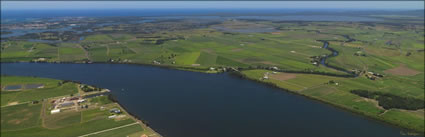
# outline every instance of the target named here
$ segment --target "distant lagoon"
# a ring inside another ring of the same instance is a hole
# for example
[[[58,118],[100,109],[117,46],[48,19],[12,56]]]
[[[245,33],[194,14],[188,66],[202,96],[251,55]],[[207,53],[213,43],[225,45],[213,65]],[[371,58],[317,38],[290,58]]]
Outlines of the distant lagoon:
[[[347,21],[352,22],[361,21],[365,22],[372,21],[383,21],[380,19],[368,17],[333,15],[292,15],[299,12],[308,12],[313,10],[279,9],[262,9],[258,10],[238,9],[233,10],[215,9],[149,9],[143,10],[127,9],[125,10],[6,10],[2,10],[1,15],[1,23],[4,24],[33,21],[39,20],[43,18],[52,18],[53,21],[59,17],[108,17],[115,16],[113,17],[128,16],[136,16],[145,17],[145,20],[136,21],[130,23],[144,23],[164,19],[196,19],[208,21],[209,20],[229,20],[233,19],[248,20],[257,20],[280,21]],[[5,38],[24,35],[30,33],[39,33],[49,31],[57,31],[61,32],[66,31],[74,31],[81,34],[83,32],[74,30],[69,26],[64,28],[52,29],[14,30],[1,30],[11,32],[10,34],[2,34],[0,38]],[[253,30],[249,32],[270,32],[275,30],[271,28],[272,29],[265,29]],[[120,23],[109,22],[111,23],[105,23],[97,24],[98,27],[101,26],[115,25]],[[317,10],[320,11],[328,11],[326,10]]]
[[[313,21],[377,21],[378,19],[373,18],[348,16],[342,17],[341,15],[337,16],[332,10],[316,9],[246,9],[124,9],[120,10],[107,9],[103,10],[1,10],[1,17],[2,23],[11,23],[18,22],[35,20],[41,18],[70,17],[98,17],[109,16],[107,17],[116,16],[129,16],[152,17],[156,17],[160,16],[164,17],[189,16],[214,16],[227,17],[234,16],[232,17],[255,19],[290,20]],[[296,14],[304,12],[323,12],[323,15],[319,14],[316,16],[307,16],[300,14],[300,16],[296,15]]]

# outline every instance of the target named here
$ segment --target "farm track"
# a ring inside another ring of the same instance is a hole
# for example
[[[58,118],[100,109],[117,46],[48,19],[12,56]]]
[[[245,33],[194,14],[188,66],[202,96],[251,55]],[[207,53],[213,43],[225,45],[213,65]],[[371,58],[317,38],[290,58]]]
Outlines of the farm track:
[[[114,130],[130,126],[135,125],[140,123],[136,122],[134,123],[133,123],[117,127],[112,128],[99,131],[83,135],[77,137],[87,137],[88,136],[97,134],[105,132]]]
[[[78,43],[78,47],[82,49],[85,53],[86,58],[90,61],[91,61],[89,54],[89,52],[85,49],[79,44]]]

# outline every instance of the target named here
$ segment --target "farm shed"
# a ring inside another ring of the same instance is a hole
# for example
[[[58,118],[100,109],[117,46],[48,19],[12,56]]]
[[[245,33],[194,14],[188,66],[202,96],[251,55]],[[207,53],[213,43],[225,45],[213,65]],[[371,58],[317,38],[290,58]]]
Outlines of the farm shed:
[[[60,109],[53,109],[52,111],[51,109],[51,114],[59,113],[60,111]]]

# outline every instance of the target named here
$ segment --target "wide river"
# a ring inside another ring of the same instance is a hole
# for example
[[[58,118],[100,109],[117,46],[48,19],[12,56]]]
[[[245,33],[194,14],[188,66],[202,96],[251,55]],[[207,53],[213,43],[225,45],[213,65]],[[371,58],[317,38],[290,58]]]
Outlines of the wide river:
[[[385,137],[400,136],[400,129],[380,122],[362,117],[313,100],[248,80],[241,79],[227,74],[208,74],[168,69],[146,66],[119,64],[48,64],[26,63],[1,63],[1,74],[25,76],[34,76],[77,81],[110,89],[112,93],[128,111],[149,122],[152,128],[164,136],[182,137],[255,137],[312,136],[316,137],[323,136],[381,136]]]

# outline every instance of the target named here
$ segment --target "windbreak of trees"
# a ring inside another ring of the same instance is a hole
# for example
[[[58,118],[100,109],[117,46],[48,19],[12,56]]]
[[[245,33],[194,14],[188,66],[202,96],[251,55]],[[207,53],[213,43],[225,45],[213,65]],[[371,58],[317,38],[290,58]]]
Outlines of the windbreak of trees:
[[[403,97],[388,93],[383,93],[374,91],[362,90],[351,90],[350,92],[359,96],[363,97],[377,100],[379,103],[379,105],[386,109],[396,108],[401,109],[412,110],[423,109],[424,107],[424,100],[419,99],[411,97]]]
[[[101,89],[101,88],[86,86],[88,85],[83,85],[81,86],[81,90],[83,90],[85,92],[98,91],[102,90]]]
[[[285,70],[281,69],[275,70],[271,67],[269,66],[249,66],[246,68],[239,68],[239,70],[253,70],[257,69],[272,70],[278,72],[296,73],[309,74],[327,75],[328,76],[342,77],[349,78],[356,77],[357,75],[357,74],[350,72],[346,71],[348,70],[342,70],[348,73],[346,74],[339,74],[327,72],[312,70],[313,69],[296,70]]]

